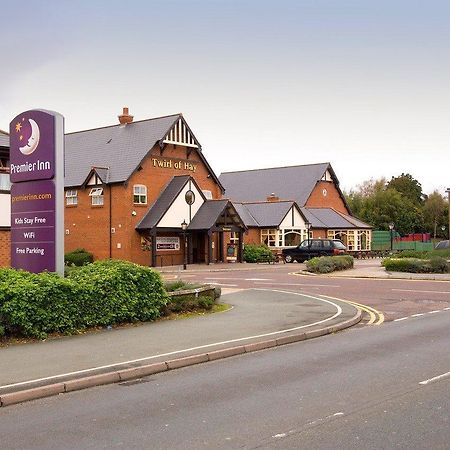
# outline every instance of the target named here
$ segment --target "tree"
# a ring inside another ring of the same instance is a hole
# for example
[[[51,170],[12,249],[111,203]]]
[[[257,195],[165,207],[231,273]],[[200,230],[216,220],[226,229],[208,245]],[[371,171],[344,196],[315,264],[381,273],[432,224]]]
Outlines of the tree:
[[[423,209],[424,215],[425,226],[427,230],[432,230],[433,236],[436,239],[437,234],[441,232],[441,227],[446,225],[447,221],[447,217],[445,215],[446,205],[446,201],[443,196],[436,190],[428,196],[424,203]]]
[[[421,184],[409,174],[402,173],[399,177],[392,177],[388,184],[387,183],[387,188],[394,189],[410,200],[413,204],[417,205],[421,205],[426,197],[423,193]]]

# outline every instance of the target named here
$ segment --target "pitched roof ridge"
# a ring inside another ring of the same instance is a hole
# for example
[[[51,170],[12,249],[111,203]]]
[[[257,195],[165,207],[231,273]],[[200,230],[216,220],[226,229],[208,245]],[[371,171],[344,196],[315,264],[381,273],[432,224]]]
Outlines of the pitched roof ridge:
[[[246,172],[251,172],[267,170],[279,169],[294,168],[312,166],[322,165],[326,164],[331,165],[331,163],[329,162],[324,162],[320,163],[304,164],[285,166],[283,166],[264,168],[255,169],[241,170],[236,171],[222,172],[221,174],[239,173]]]
[[[287,203],[295,203],[295,200],[285,200],[269,201],[265,200],[266,201],[260,201],[238,202],[245,205],[250,204],[270,204]]]
[[[0,130],[0,134],[4,134],[3,135],[9,136],[9,133],[1,129]]]
[[[118,127],[123,127],[123,125],[119,123],[120,124],[109,125],[93,128],[71,132],[69,133],[65,133],[66,137],[68,135],[72,135],[74,134],[100,130],[102,129]],[[150,121],[162,119],[172,117],[183,117],[182,113],[175,113],[177,114],[173,114],[152,118],[144,119],[136,121],[134,121],[127,125],[129,125]]]

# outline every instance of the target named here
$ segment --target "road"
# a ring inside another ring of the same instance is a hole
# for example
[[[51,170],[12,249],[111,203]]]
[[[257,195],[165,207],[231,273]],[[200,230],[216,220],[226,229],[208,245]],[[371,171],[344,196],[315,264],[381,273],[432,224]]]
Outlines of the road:
[[[352,449],[368,448],[385,449],[448,449],[450,445],[450,350],[449,342],[450,310],[371,327],[353,328],[335,335],[191,367],[131,382],[95,388],[0,409],[0,431],[3,449],[109,449],[113,448],[144,449]]]
[[[430,312],[450,307],[450,282],[446,281],[394,280],[388,279],[353,279],[337,277],[294,275],[293,272],[298,271],[304,268],[304,264],[286,264],[268,267],[263,270],[210,272],[183,274],[181,271],[180,276],[188,281],[198,281],[215,283],[227,289],[244,288],[260,288],[289,290],[313,295],[318,294],[349,300],[370,306],[383,313],[386,321],[390,321],[407,317],[413,314]],[[380,260],[357,261],[358,264],[380,266]]]

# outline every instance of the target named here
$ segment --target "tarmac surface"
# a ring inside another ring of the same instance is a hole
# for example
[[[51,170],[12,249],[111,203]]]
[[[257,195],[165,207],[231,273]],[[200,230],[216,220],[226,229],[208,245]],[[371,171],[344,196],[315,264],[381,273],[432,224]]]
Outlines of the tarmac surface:
[[[232,305],[232,309],[225,312],[192,317],[184,320],[164,320],[156,322],[102,330],[81,335],[51,339],[40,342],[14,345],[0,348],[0,407],[33,399],[98,385],[136,379],[150,374],[304,340],[332,333],[356,324],[361,320],[361,309],[344,301],[313,293],[287,291],[267,286],[267,288],[223,289],[222,302]],[[189,266],[185,272],[179,267],[161,268],[161,273],[165,279],[177,279],[182,274],[237,271],[249,273],[256,270],[263,274],[266,269],[283,269],[302,274],[304,264],[217,264],[209,266]],[[356,261],[354,269],[326,275],[333,278],[401,279],[450,281],[450,274],[424,275],[386,272],[376,260],[366,261]]]
[[[316,296],[278,290],[250,289],[223,295],[221,301],[234,307],[226,312],[193,317],[185,320],[166,320],[74,336],[51,339],[41,342],[18,345],[0,348],[0,401],[3,406],[31,399],[68,391],[67,384],[74,380],[81,380],[78,384],[80,388],[133,378],[133,369],[147,366],[152,370],[162,371],[219,358],[289,343],[334,332],[357,323],[361,317],[361,312],[349,304]],[[144,372],[135,371],[136,378]],[[117,374],[125,370],[123,378]],[[42,387],[51,387],[45,391]]]

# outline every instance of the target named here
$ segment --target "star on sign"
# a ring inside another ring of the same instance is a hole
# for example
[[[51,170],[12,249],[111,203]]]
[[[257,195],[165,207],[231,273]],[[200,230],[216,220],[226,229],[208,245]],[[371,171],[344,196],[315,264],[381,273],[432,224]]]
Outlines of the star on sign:
[[[22,127],[21,123],[19,122],[18,122],[15,127],[16,131],[16,132],[20,132],[20,131]]]

